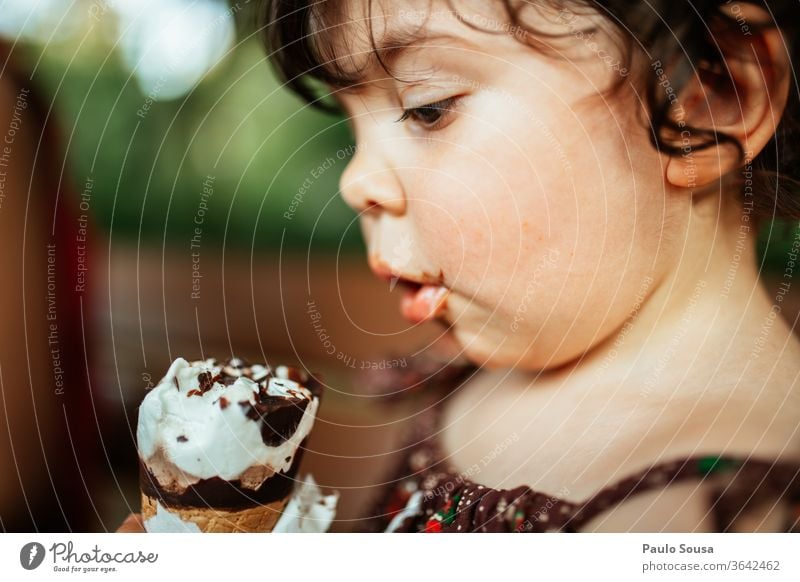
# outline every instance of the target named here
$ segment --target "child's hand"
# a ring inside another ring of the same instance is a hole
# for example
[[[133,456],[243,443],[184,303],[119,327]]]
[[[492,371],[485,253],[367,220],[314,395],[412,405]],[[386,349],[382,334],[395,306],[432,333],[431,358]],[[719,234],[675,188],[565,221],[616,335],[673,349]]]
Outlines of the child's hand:
[[[130,514],[123,522],[117,530],[116,533],[145,533],[145,531],[142,522],[141,514]]]

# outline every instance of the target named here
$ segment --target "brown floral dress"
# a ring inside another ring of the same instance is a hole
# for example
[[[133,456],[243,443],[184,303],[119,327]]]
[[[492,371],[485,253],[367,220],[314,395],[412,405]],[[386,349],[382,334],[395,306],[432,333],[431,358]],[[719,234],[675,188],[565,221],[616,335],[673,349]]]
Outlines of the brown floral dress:
[[[710,484],[709,511],[715,531],[734,531],[737,519],[745,515],[749,509],[765,503],[772,505],[782,500],[784,528],[786,532],[800,532],[800,463],[745,457],[719,456],[697,456],[661,462],[606,487],[582,502],[569,501],[522,486],[507,490],[487,487],[471,480],[469,473],[456,471],[449,463],[434,435],[439,433],[440,406],[432,406],[417,417],[408,436],[407,452],[392,478],[387,481],[386,490],[366,521],[368,531],[395,532],[453,533],[480,532],[578,532],[594,517],[640,493],[684,481],[700,479]],[[447,383],[456,383],[463,375],[450,370],[446,376]],[[404,380],[417,381],[412,372],[406,371]],[[416,381],[417,388],[432,383]],[[382,385],[390,384],[384,377]]]

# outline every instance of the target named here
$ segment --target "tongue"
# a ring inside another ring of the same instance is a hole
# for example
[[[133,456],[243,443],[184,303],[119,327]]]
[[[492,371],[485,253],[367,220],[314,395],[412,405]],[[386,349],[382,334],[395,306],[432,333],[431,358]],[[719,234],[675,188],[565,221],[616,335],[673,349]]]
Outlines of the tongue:
[[[448,291],[444,286],[424,285],[416,290],[411,289],[406,292],[401,301],[401,310],[404,317],[408,320],[414,323],[420,323],[434,319],[443,313],[446,303]]]

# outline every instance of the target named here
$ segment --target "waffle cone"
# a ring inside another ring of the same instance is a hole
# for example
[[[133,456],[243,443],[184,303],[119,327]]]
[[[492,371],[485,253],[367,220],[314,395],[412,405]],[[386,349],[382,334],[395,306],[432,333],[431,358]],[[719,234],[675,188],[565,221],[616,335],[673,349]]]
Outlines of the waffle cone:
[[[279,519],[290,497],[290,495],[283,499],[263,505],[258,505],[239,510],[216,509],[211,507],[164,507],[184,521],[195,523],[203,533],[264,533],[272,531]],[[157,510],[157,499],[142,493],[142,516],[145,521],[154,516]]]

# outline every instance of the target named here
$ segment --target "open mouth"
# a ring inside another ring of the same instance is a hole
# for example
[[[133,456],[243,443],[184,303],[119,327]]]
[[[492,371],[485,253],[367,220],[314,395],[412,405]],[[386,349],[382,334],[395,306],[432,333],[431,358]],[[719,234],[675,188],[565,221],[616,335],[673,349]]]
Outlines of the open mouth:
[[[440,285],[424,284],[398,277],[397,284],[402,288],[403,292],[400,306],[402,315],[409,321],[416,324],[435,319],[441,316],[446,308],[448,289]]]
[[[420,323],[432,320],[442,315],[446,306],[446,300],[449,292],[445,287],[425,285],[416,290],[410,289],[404,295],[401,301],[401,312],[406,319],[413,323]]]
[[[419,277],[406,276],[391,268],[388,264],[377,257],[372,256],[370,262],[370,266],[376,276],[388,282],[390,288],[390,292],[399,286],[403,292],[400,306],[402,315],[409,321],[416,324],[442,317],[446,309],[448,296],[450,292],[441,282],[441,277],[437,278],[424,274]]]

